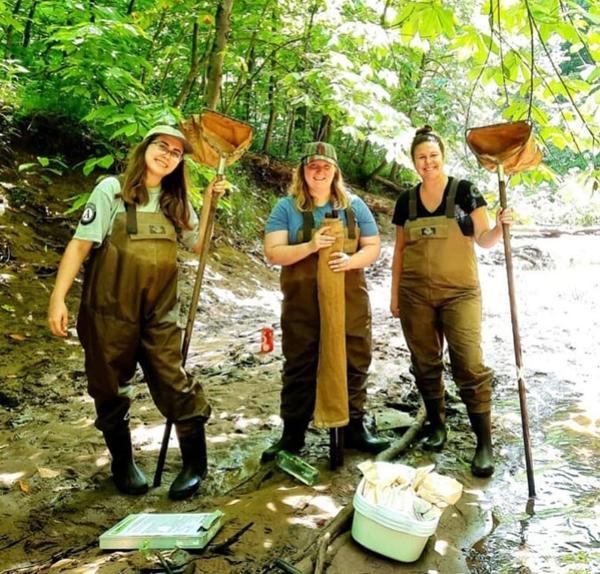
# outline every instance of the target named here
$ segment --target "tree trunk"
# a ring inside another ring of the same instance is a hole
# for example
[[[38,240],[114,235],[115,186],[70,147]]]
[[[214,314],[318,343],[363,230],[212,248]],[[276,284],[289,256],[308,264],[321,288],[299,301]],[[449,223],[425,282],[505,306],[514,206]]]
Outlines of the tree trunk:
[[[380,19],[380,25],[385,28],[385,22],[387,17],[387,13],[389,9],[391,2],[391,0],[386,0],[386,2],[382,13]]]
[[[270,110],[268,123],[265,131],[265,135],[262,148],[262,153],[267,154],[269,153],[269,149],[271,142],[275,120],[277,114],[276,105],[274,101],[274,77],[275,76],[271,75],[269,89],[269,100]]]
[[[153,35],[149,46],[146,52],[145,59],[149,62],[155,45],[157,40],[162,32],[165,25],[167,11],[165,8],[161,13],[160,19],[157,27]],[[142,68],[140,82],[144,85],[146,78],[146,68]],[[130,7],[131,8],[136,0],[132,0]]]
[[[252,87],[253,81],[250,79],[247,85],[247,89],[245,95],[244,101],[245,119],[248,123],[250,121],[251,113]],[[255,50],[254,45],[250,49],[246,63],[247,71],[249,78],[251,78],[254,70],[255,64]]]
[[[263,154],[268,154],[272,138],[275,121],[277,114],[277,108],[275,100],[276,83],[275,70],[276,65],[274,56],[273,56],[270,63],[271,67],[271,72],[269,78],[268,98],[269,108],[269,117],[267,127],[266,127],[262,150]],[[273,25],[272,30],[276,27]]]
[[[394,190],[400,192],[404,192],[407,188],[399,183],[383,177],[379,175],[374,175],[372,178],[373,180]]]
[[[7,28],[6,33],[5,58],[9,56],[11,50],[13,30],[15,29],[10,24]],[[22,0],[17,0],[13,9],[12,14],[15,20],[21,8]]]
[[[232,91],[232,95],[227,104],[224,108],[223,112],[228,114],[228,111],[235,102],[239,94],[246,88],[246,92],[244,102],[244,108],[246,112],[246,121],[250,120],[250,105],[252,98],[252,86],[254,78],[255,58],[255,48],[260,28],[256,28],[253,32],[246,54],[246,75],[240,74],[235,87]],[[264,20],[272,0],[270,0],[265,3],[259,18],[261,22]],[[260,66],[256,73],[260,73]]]
[[[392,180],[396,180],[400,169],[400,164],[394,161],[391,168],[390,175],[390,179]]]
[[[296,110],[292,108],[290,115],[286,139],[285,156],[287,159],[289,156],[294,130],[296,115]]]
[[[167,63],[164,66],[163,73],[160,84],[159,92],[159,96],[162,96],[164,92],[168,76],[172,66],[177,53],[174,50],[169,56]]]
[[[32,28],[33,26],[33,22],[35,11],[40,0],[34,0],[30,8],[27,18],[26,26],[25,27],[23,37],[23,42],[22,44],[23,48],[27,48],[30,42]]]
[[[179,93],[173,104],[174,108],[179,108],[184,100],[186,99],[198,75],[200,67],[200,58],[198,52],[198,42],[199,26],[197,20],[195,20],[193,25],[192,40],[192,46],[190,62],[190,68]]]
[[[380,174],[381,171],[387,166],[388,162],[385,158],[371,173],[366,175],[365,177],[366,177],[367,182],[375,176]]]
[[[231,16],[234,0],[220,0],[216,15],[215,21],[216,32],[211,52],[209,58],[205,100],[206,106],[210,109],[215,109],[219,98],[222,80],[224,56],[231,27]]]
[[[419,66],[418,77],[415,83],[414,90],[416,98],[423,82],[425,69],[427,62],[427,57],[425,53],[423,53]],[[417,103],[413,102],[410,106],[407,112],[407,116],[413,121]]]
[[[268,154],[273,132],[275,121],[277,114],[277,107],[275,101],[276,81],[275,72],[276,64],[275,55],[273,54],[270,61],[271,72],[269,77],[268,100],[270,110],[269,114],[269,118],[265,134],[262,150],[263,154]],[[275,12],[273,11],[271,15],[271,31],[275,34],[277,27],[277,21]]]
[[[315,1],[310,8],[309,17],[305,30],[304,53],[308,53],[310,50],[310,42],[315,16],[319,8],[319,4]],[[309,110],[308,106],[304,105],[298,109],[298,113],[296,114],[299,118],[299,127],[302,133],[302,140],[304,140],[306,136],[306,129],[308,125],[308,118]],[[300,71],[303,72],[306,66],[302,65]]]
[[[360,140],[358,141],[356,141],[354,148],[350,155],[349,160],[349,162],[352,162],[356,156],[357,153],[361,146]]]
[[[130,0],[127,10],[126,14],[129,15],[131,15],[134,10],[136,0]]]
[[[369,147],[369,141],[365,140],[361,155],[360,166],[363,167],[366,161],[366,159]]]
[[[89,0],[90,16],[90,22],[94,23],[95,21],[94,6],[95,8],[95,0]]]
[[[323,114],[321,118],[319,127],[315,134],[315,141],[321,141],[326,142],[329,140],[331,129],[331,119],[327,114]]]

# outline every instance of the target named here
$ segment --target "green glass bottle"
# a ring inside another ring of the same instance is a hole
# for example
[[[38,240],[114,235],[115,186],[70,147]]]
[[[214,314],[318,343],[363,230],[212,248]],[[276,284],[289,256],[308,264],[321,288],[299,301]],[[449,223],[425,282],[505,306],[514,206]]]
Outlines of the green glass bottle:
[[[276,454],[276,465],[282,470],[293,476],[305,484],[311,486],[317,483],[319,478],[319,471],[308,463],[298,456],[287,451],[283,450]]]

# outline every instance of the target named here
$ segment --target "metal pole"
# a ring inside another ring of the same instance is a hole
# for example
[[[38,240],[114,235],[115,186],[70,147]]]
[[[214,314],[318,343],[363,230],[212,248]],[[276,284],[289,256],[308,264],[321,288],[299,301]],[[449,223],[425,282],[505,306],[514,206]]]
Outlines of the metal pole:
[[[529,497],[536,497],[535,489],[533,465],[530,441],[526,389],[525,382],[523,376],[522,354],[519,330],[513,271],[509,226],[504,223],[502,227],[507,276],[514,349],[517,370],[518,392],[519,396],[527,476]],[[498,174],[500,201],[501,209],[507,208],[506,184],[503,165],[498,164]]]
[[[336,468],[344,465],[344,436],[342,428],[330,428],[330,466],[331,470],[336,470]]]

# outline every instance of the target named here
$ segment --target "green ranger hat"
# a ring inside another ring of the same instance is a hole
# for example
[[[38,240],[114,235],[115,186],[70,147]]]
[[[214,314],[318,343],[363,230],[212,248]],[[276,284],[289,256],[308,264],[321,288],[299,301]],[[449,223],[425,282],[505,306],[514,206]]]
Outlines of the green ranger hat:
[[[184,153],[193,153],[193,148],[184,135],[180,130],[174,127],[167,125],[157,125],[149,130],[144,138],[144,141],[153,135],[159,134],[168,135],[176,138],[180,140],[184,147]]]
[[[328,143],[322,142],[313,142],[305,144],[301,160],[305,165],[314,160],[323,160],[328,162],[337,167],[337,154],[334,146]]]

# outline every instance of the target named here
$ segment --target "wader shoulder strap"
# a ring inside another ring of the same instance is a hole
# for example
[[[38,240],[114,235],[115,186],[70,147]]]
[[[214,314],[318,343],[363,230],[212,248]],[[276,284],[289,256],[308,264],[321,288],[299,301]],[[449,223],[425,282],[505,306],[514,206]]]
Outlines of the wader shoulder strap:
[[[125,202],[126,215],[127,229],[128,234],[133,235],[138,233],[137,219],[136,212],[136,208],[135,204],[129,204]]]
[[[345,211],[346,213],[348,229],[348,239],[356,239],[356,219],[353,211],[350,205]]]
[[[454,212],[455,204],[455,199],[458,187],[459,181],[457,178],[451,177],[449,190],[446,202],[446,218],[454,218],[455,216]]]
[[[303,235],[302,242],[309,242],[312,237],[312,230],[314,226],[314,218],[312,212],[302,211],[303,221]]]
[[[417,193],[420,184],[418,184],[409,190],[409,212],[408,219],[412,221],[417,219]]]

